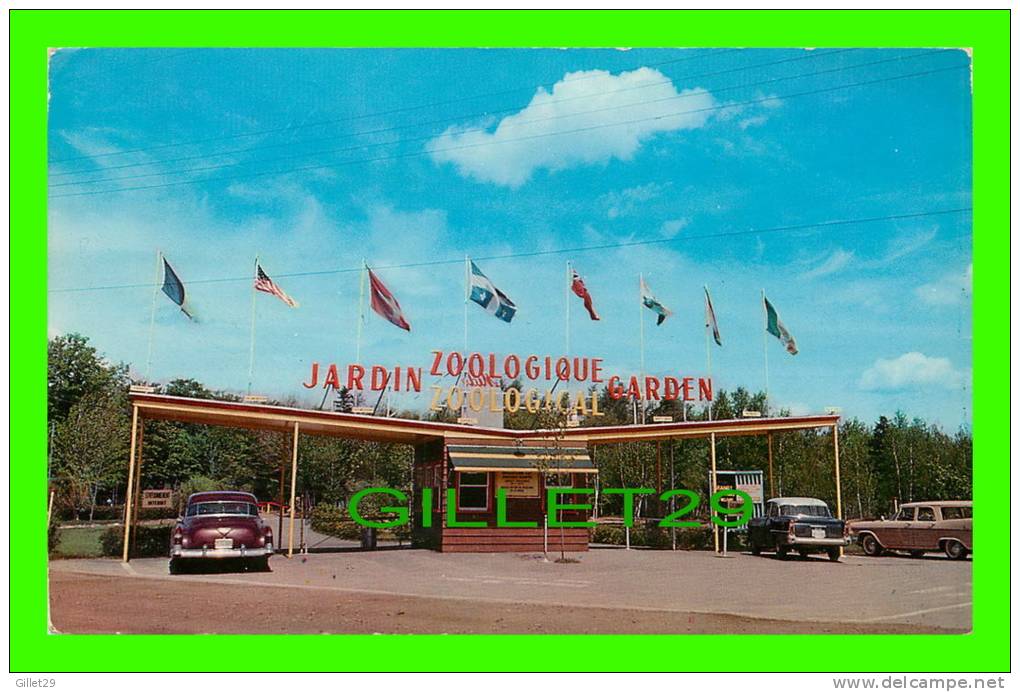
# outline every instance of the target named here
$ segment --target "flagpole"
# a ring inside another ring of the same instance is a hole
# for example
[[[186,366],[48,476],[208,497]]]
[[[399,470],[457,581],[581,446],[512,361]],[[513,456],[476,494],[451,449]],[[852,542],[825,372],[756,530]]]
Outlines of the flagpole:
[[[468,342],[468,304],[470,300],[470,260],[467,254],[465,256],[465,284],[464,297],[463,320],[464,341],[463,344],[463,355],[465,359],[467,358]]]
[[[705,326],[706,360],[707,368],[707,375],[710,382],[712,379],[711,351],[709,330],[710,328],[709,310],[710,300],[707,285],[704,287],[706,295],[706,302],[705,309],[706,313]],[[712,400],[709,398],[708,407],[708,420],[712,421]],[[686,404],[684,404],[685,410],[686,413]]]
[[[364,305],[365,283],[367,264],[364,258],[362,260],[362,266],[359,279],[359,298],[358,313],[356,335],[356,361],[360,366],[361,360],[360,354],[361,352],[362,328],[364,320]]]
[[[763,342],[764,364],[765,388],[765,407],[768,408],[769,394],[769,379],[767,342],[768,316],[765,300],[764,288],[761,291],[762,298],[763,318]]]
[[[255,285],[258,281],[258,256],[256,253],[255,258],[255,276],[252,282],[252,324],[251,337],[248,348],[248,394],[252,394],[252,381],[255,375]]]
[[[571,262],[568,260],[566,264],[567,282],[565,288],[566,333],[565,338],[565,356],[570,356],[570,291],[572,279],[571,268]]]
[[[643,296],[641,288],[643,285],[643,274],[639,274],[639,299],[638,303],[639,309],[639,333],[640,355],[640,369],[641,385],[643,388],[645,377],[645,352],[643,320],[644,312]],[[644,400],[639,398],[642,416],[642,422],[645,422]]]
[[[151,303],[150,324],[148,343],[148,349],[145,380],[147,384],[151,382],[151,371],[155,316],[156,308],[156,303],[159,287],[159,274],[161,267],[161,263],[162,255],[161,251],[157,250],[156,267]]]

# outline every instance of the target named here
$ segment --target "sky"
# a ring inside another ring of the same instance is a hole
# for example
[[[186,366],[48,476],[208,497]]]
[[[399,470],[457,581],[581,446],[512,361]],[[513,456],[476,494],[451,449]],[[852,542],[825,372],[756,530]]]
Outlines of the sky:
[[[715,388],[764,390],[766,353],[770,400],[798,415],[833,407],[869,422],[899,410],[955,430],[971,421],[971,104],[969,55],[962,50],[736,49],[65,49],[51,57],[49,120],[48,334],[82,333],[111,361],[128,363],[134,376],[160,381],[190,376],[215,389],[244,393],[248,384],[254,260],[301,306],[296,309],[265,293],[255,294],[254,392],[318,405],[322,392],[303,389],[312,362],[350,364],[358,352],[359,270],[363,257],[398,300],[412,329],[404,333],[365,308],[360,345],[362,363],[429,367],[431,351],[465,348],[464,257],[468,255],[519,308],[510,325],[469,304],[466,318],[468,351],[603,357],[606,371],[628,376],[640,372],[642,328],[647,375],[707,376],[703,285],[710,288],[724,346],[710,348]],[[186,285],[194,322],[157,291],[157,252],[164,253]],[[800,348],[794,357],[763,330],[763,289]],[[568,261],[583,277],[602,320],[589,321],[580,299],[565,292]],[[639,301],[639,275],[674,314],[659,326]],[[395,396],[392,405],[421,409],[429,400],[427,376],[424,394]]]

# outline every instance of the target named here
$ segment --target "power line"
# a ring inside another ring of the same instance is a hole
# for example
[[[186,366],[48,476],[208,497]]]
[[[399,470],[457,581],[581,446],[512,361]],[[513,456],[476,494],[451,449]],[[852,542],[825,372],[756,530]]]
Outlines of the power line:
[[[163,163],[174,163],[199,159],[205,159],[276,148],[298,146],[314,143],[379,134],[408,128],[447,124],[453,121],[470,119],[523,110],[528,104],[520,106],[489,110],[423,122],[406,124],[347,134],[290,142],[276,143],[203,154],[71,171],[53,173],[48,177],[55,178],[114,170],[151,166]],[[695,79],[749,70],[791,62],[817,58],[860,49],[837,49],[832,51],[816,52],[785,59],[702,73],[671,78],[670,82]],[[595,98],[642,89],[665,86],[663,82],[654,82],[593,94],[584,94],[556,99],[556,104],[582,99]],[[909,56],[903,56],[831,70],[835,71],[944,52],[929,50]],[[799,75],[713,90],[718,91],[736,88],[746,88],[797,77]],[[572,84],[599,76],[595,75],[570,80]],[[123,178],[78,181],[82,184]],[[478,128],[461,132],[483,131],[487,128]],[[829,71],[823,71],[803,75],[823,74]],[[315,151],[301,156],[315,155]],[[574,114],[580,114],[590,111],[579,111]],[[73,184],[64,183],[50,187]],[[146,175],[160,175],[160,172]],[[227,166],[240,164],[223,164]],[[344,150],[329,150],[333,152]],[[281,159],[267,159],[271,161]]]
[[[597,245],[579,246],[559,249],[472,257],[480,261],[490,261],[536,257],[654,245],[723,238],[838,227],[887,221],[895,221],[972,212],[972,207],[955,208],[851,219],[832,220],[819,222],[723,232],[670,238],[658,238]],[[385,270],[463,264],[464,260],[462,255],[458,258],[375,266],[375,270]],[[288,278],[344,274],[358,272],[362,269],[360,265],[356,267],[300,272],[274,273],[275,278]],[[152,283],[114,285],[49,289],[48,293],[65,293],[152,287]],[[187,285],[240,282],[253,280],[250,275],[241,277],[226,277],[190,280]]]
[[[184,146],[285,132],[407,112],[463,102],[485,97],[506,95],[557,83],[558,81],[525,85],[500,91],[477,94],[441,101],[340,118],[236,134],[219,136],[195,140],[157,145],[95,155],[80,156],[49,160],[49,163],[60,163],[88,159],[103,158],[179,146]],[[673,64],[735,52],[743,49],[733,48],[704,54],[689,56],[640,65],[634,69],[642,67],[655,67]],[[592,75],[588,77],[577,78],[578,81],[594,78],[600,75]]]
[[[729,109],[734,107],[784,99],[789,99],[910,78],[930,75],[943,72],[968,68],[968,64],[898,75],[860,82],[839,85],[789,94],[766,97],[744,101],[647,117],[535,135],[435,149],[394,154],[286,169],[187,180],[147,185],[51,195],[50,199],[108,194],[163,188],[185,185],[232,180],[317,170],[339,166],[399,159],[460,150],[573,134],[658,120],[683,115]]]

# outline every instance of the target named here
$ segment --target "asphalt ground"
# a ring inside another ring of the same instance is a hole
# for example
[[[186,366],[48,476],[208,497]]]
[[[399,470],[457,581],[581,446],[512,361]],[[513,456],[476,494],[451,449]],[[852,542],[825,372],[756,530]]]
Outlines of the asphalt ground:
[[[962,633],[971,629],[971,560],[956,562],[937,554],[922,558],[845,556],[838,564],[820,556],[779,558],[742,554],[720,557],[708,552],[633,550],[594,547],[590,552],[567,554],[574,562],[543,561],[541,554],[445,554],[417,549],[335,552],[271,558],[272,573],[253,573],[229,562],[184,575],[168,575],[166,559],[137,559],[127,564],[108,559],[51,561],[51,621],[56,632],[77,632],[805,632]]]

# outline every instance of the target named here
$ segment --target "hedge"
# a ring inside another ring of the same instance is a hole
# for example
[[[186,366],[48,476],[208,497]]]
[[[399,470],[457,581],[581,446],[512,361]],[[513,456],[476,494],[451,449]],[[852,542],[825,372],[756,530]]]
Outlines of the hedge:
[[[670,528],[659,527],[656,522],[636,522],[630,531],[630,546],[670,549],[672,545],[672,536]],[[676,545],[679,550],[710,550],[714,547],[712,527],[708,526],[676,528]],[[625,527],[619,525],[601,524],[592,529],[591,543],[615,545],[626,545]],[[738,534],[731,533],[729,537],[729,546],[734,549],[742,549],[744,539]]]
[[[134,548],[130,554],[134,557],[167,557],[169,553],[171,535],[174,527],[170,525],[156,526],[146,526],[142,525],[133,528],[134,540],[133,538]],[[101,537],[102,555],[110,557],[120,557],[123,553],[123,526],[116,526],[107,529]]]
[[[346,540],[359,541],[365,528],[352,520],[339,508],[333,505],[320,504],[315,506],[310,514],[311,529],[316,532]],[[379,530],[379,538],[386,538],[399,541],[400,543],[409,542],[411,538],[411,527],[406,524],[401,526]],[[391,520],[391,516],[376,518],[382,521]]]

